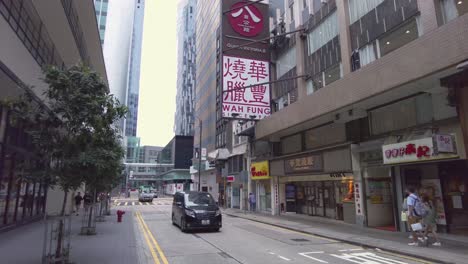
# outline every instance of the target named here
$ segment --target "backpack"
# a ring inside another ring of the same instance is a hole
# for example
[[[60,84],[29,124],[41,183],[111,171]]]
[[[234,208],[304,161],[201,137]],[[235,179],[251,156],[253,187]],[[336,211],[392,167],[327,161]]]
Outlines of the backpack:
[[[415,215],[421,217],[427,216],[428,212],[425,206],[424,207],[424,203],[421,202],[419,198],[416,198],[415,200],[414,211]]]

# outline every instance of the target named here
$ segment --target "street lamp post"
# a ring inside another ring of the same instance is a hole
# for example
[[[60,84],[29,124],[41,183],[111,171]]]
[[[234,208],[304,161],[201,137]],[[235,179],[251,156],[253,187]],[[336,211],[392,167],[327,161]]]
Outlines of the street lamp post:
[[[198,174],[198,191],[202,190],[201,189],[201,170],[202,152],[202,120],[198,118],[200,124],[199,127],[199,155],[198,159],[199,163]]]

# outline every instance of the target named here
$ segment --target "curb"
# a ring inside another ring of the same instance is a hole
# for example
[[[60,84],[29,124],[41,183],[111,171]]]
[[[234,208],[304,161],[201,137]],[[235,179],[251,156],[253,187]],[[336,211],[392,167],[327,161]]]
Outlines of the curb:
[[[223,214],[233,217],[245,219],[251,221],[269,225],[301,233],[312,235],[323,238],[331,239],[366,248],[377,248],[374,246],[366,243],[358,242],[341,238],[337,238],[332,236],[328,236],[321,234],[310,232],[295,228],[292,228],[284,225],[266,222],[257,219],[253,219],[237,215],[236,214],[223,212]],[[385,248],[383,247],[378,249],[380,249],[388,252],[407,256],[420,259],[422,260],[429,261],[442,264],[455,264],[457,263],[444,261],[419,255],[412,253],[404,252],[389,248]]]

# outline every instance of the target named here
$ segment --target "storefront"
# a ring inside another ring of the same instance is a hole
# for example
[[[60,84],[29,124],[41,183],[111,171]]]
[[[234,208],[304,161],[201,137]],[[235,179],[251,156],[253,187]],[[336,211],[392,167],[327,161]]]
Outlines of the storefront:
[[[402,193],[407,186],[415,187],[420,197],[426,196],[432,201],[436,208],[438,215],[437,223],[440,231],[468,235],[468,200],[465,190],[468,182],[466,173],[468,172],[467,161],[462,155],[464,148],[460,141],[457,141],[456,130],[452,133],[435,133],[431,136],[397,143],[384,145],[382,148],[383,160],[384,164],[392,165],[394,171],[395,177],[401,176],[401,188],[397,188],[397,194]],[[401,226],[401,230],[406,231],[405,226]],[[401,204],[395,207],[401,209]]]
[[[272,181],[270,176],[269,163],[268,161],[262,161],[260,162],[252,162],[250,169],[250,174],[252,182],[252,187],[255,191],[256,196],[257,200],[257,208],[255,209],[265,212],[272,213]]]
[[[344,148],[334,149],[288,157],[279,161],[274,161],[275,165],[272,165],[272,175],[285,175],[283,176],[278,176],[280,197],[280,211],[283,213],[292,213],[319,216],[340,220],[350,223],[355,223],[356,214],[355,210],[354,187],[353,188],[354,179],[352,171],[350,149],[348,147]],[[283,171],[279,171],[278,164],[280,161],[283,166]]]

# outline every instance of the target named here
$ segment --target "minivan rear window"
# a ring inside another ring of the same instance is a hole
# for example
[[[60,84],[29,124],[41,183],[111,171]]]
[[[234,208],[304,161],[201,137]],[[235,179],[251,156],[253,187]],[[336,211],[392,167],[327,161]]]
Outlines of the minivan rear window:
[[[189,193],[189,194],[185,196],[185,202],[187,207],[206,206],[216,205],[215,201],[211,195],[207,193]]]

